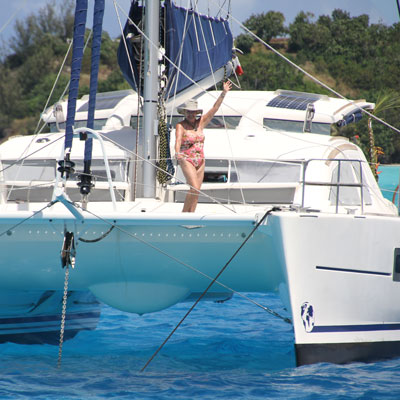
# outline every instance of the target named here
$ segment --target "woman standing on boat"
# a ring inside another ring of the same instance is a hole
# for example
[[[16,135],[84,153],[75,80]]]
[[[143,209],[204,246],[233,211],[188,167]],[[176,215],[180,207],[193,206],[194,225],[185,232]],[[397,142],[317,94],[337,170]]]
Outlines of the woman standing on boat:
[[[204,171],[205,167],[204,156],[204,135],[203,130],[209,123],[221,105],[226,94],[232,87],[231,83],[228,81],[223,84],[223,91],[211,109],[205,114],[197,118],[197,114],[202,114],[202,110],[198,109],[198,104],[196,100],[191,99],[178,108],[178,112],[186,117],[176,125],[176,133],[175,152],[178,162],[181,167],[190,189],[186,196],[183,209],[183,212],[194,212],[197,205],[200,188],[204,178]]]

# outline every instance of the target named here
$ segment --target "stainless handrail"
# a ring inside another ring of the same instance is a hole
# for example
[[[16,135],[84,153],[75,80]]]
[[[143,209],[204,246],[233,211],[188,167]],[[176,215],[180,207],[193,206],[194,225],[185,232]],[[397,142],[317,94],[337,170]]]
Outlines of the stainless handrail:
[[[302,199],[301,208],[304,208],[305,204],[305,186],[322,186],[337,187],[336,196],[335,212],[338,213],[339,209],[340,187],[360,187],[360,201],[361,213],[364,214],[364,192],[363,173],[362,164],[364,161],[357,159],[310,159],[302,162],[302,181],[300,182],[302,186]],[[314,161],[334,162],[338,162],[338,174],[336,183],[330,182],[306,182],[306,171],[309,165],[309,163]],[[341,173],[341,163],[348,162],[352,163],[356,162],[359,164],[360,172],[360,183],[340,183]]]

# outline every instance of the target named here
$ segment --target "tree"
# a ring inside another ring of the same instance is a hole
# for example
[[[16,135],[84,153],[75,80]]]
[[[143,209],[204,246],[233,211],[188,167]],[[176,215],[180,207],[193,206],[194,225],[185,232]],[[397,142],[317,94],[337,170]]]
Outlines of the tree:
[[[253,53],[239,57],[241,64],[245,72],[241,79],[241,85],[244,90],[274,90],[279,88],[283,89],[302,90],[303,86],[303,77],[295,70],[290,66],[279,59],[276,55],[270,52],[268,53]]]
[[[287,30],[284,25],[285,19],[284,15],[282,13],[273,11],[268,12],[255,15],[251,15],[244,23],[247,28],[259,37],[266,42],[269,42],[272,38],[282,36],[286,34]]]
[[[235,47],[239,49],[245,54],[251,53],[250,52],[254,42],[254,40],[252,36],[248,34],[241,34],[235,38]]]

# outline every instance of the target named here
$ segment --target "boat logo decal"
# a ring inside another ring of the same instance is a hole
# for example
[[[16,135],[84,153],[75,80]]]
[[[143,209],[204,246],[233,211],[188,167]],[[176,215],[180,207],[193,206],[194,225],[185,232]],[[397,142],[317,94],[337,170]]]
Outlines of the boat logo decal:
[[[314,311],[313,307],[310,303],[306,302],[304,302],[301,306],[301,317],[306,332],[312,332],[312,331],[314,327]]]

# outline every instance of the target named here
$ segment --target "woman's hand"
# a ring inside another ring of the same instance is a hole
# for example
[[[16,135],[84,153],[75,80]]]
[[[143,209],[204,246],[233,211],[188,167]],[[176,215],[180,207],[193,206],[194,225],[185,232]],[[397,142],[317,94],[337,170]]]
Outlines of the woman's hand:
[[[223,83],[223,92],[226,93],[230,90],[231,90],[232,86],[232,83],[229,81],[227,81]]]

